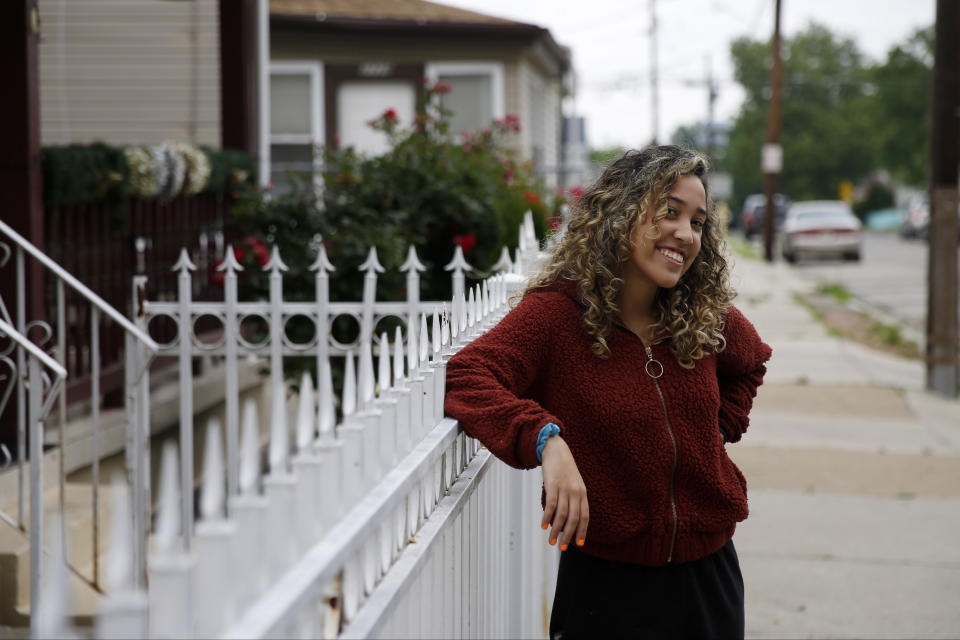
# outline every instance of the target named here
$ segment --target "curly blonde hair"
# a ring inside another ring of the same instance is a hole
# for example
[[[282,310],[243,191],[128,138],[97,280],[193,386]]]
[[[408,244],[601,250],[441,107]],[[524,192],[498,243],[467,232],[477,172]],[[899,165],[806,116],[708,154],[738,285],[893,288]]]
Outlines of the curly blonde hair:
[[[608,358],[611,352],[606,339],[619,313],[618,300],[623,284],[622,273],[634,247],[631,240],[633,228],[652,212],[653,224],[649,238],[659,238],[659,223],[667,214],[667,197],[679,178],[692,175],[700,179],[707,195],[707,222],[702,232],[700,253],[675,288],[658,290],[654,310],[653,336],[667,330],[672,336],[674,353],[683,367],[693,368],[697,359],[726,348],[722,332],[725,313],[735,293],[730,285],[725,243],[715,204],[710,199],[705,177],[709,166],[705,157],[695,152],[671,145],[629,151],[612,163],[572,208],[566,230],[542,268],[529,282],[521,295],[560,280],[575,282],[580,300],[586,307],[583,318],[584,329],[595,340],[591,350],[600,358]]]

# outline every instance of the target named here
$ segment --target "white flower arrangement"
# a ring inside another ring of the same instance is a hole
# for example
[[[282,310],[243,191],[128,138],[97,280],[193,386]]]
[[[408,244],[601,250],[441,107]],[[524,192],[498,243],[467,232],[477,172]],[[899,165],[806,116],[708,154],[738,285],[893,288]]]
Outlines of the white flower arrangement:
[[[183,159],[185,166],[185,179],[182,190],[184,195],[195,195],[203,191],[209,183],[211,172],[211,166],[208,156],[200,149],[192,145],[184,143],[171,143],[169,148]]]
[[[198,194],[209,186],[212,168],[209,156],[200,148],[186,143],[166,142],[160,145],[144,146],[128,146],[123,149],[130,172],[130,194],[142,198],[152,198],[159,197],[165,200],[169,200],[181,195],[189,196]]]
[[[156,170],[158,178],[158,184],[162,185],[160,191],[160,197],[166,200],[171,200],[179,195],[184,184],[186,173],[186,163],[181,155],[168,142],[155,147],[157,162]],[[164,180],[159,179],[162,174]]]
[[[130,173],[130,194],[143,198],[151,198],[156,196],[159,192],[158,184],[154,170],[154,157],[149,148],[140,146],[126,146],[123,150]]]

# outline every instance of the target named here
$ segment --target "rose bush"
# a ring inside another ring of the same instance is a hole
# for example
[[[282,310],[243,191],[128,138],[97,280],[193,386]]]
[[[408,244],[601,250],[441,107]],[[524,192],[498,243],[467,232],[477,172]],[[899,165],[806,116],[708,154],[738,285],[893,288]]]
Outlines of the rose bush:
[[[338,271],[331,280],[331,297],[343,300],[358,300],[363,275],[357,271],[372,245],[377,247],[380,261],[388,270],[378,278],[378,300],[396,300],[405,298],[405,276],[395,270],[404,262],[409,245],[415,245],[427,272],[421,275],[422,299],[448,299],[451,295],[449,273],[444,270],[458,244],[471,264],[483,275],[495,263],[503,245],[515,249],[524,213],[532,210],[537,235],[542,238],[565,199],[547,195],[541,180],[534,175],[532,163],[521,160],[514,148],[521,121],[513,114],[493,122],[487,130],[467,132],[455,141],[449,133],[449,112],[442,108],[437,97],[450,89],[441,83],[424,83],[413,122],[405,128],[392,108],[368,124],[388,137],[391,151],[371,158],[336,143],[317,150],[323,157],[322,187],[318,189],[311,175],[293,176],[293,188],[281,194],[252,189],[243,191],[233,212],[239,237],[255,236],[278,245],[290,271],[285,276],[285,289],[291,299],[313,299],[313,274],[307,269],[314,259],[320,237]],[[266,295],[266,277],[245,273],[245,285]]]

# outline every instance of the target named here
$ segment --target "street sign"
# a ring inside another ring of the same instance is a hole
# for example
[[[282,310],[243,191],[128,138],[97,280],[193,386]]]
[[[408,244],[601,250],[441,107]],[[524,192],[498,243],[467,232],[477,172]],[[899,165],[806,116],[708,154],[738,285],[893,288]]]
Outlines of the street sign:
[[[729,200],[733,194],[733,179],[731,173],[720,172],[709,174],[707,181],[709,185],[711,198],[715,201]]]
[[[765,143],[762,148],[762,169],[765,174],[779,174],[782,170],[782,157],[783,159],[782,147],[780,144],[772,143]]]

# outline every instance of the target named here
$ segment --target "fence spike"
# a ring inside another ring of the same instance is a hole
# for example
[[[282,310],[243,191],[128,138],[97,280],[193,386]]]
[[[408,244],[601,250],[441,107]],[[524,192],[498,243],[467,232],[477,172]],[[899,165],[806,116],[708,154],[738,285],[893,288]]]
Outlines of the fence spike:
[[[419,366],[419,353],[417,347],[417,335],[418,331],[416,326],[417,320],[416,314],[408,318],[407,337],[407,370],[409,379],[415,377],[415,372]]]
[[[34,605],[37,609],[34,613],[36,620],[32,621],[30,638],[62,638],[73,639],[79,637],[71,627],[68,617],[70,599],[67,578],[67,570],[64,554],[63,525],[59,512],[55,512],[50,518],[47,524],[49,534],[48,547],[50,551],[44,563],[42,594],[40,602]]]
[[[476,314],[475,293],[473,288],[470,288],[467,304],[467,328],[472,329],[476,321]]]
[[[270,259],[263,267],[263,271],[273,272],[277,271],[282,272],[288,271],[288,268],[280,256],[278,245],[274,245],[272,250]]]
[[[518,229],[518,243],[517,252],[521,253],[527,251],[527,238],[525,226],[522,222]]]
[[[475,324],[478,325],[482,322],[483,318],[482,313],[482,288],[479,283],[474,286],[475,295],[474,300],[475,305],[474,314]]]
[[[380,347],[378,357],[378,361],[379,373],[378,377],[379,397],[383,397],[387,391],[391,388],[391,379],[389,345],[387,333],[383,332],[380,338]]]
[[[466,332],[469,325],[469,309],[465,293],[461,292],[459,302],[459,333],[462,337]]]
[[[421,262],[418,257],[415,247],[411,245],[408,250],[406,261],[401,265],[400,270],[402,272],[408,272],[412,270],[418,272],[422,272],[426,270],[426,268]]]
[[[111,479],[112,489],[111,493],[113,500],[110,545],[105,581],[106,592],[110,594],[119,594],[135,588],[133,557],[133,537],[130,495],[126,482],[122,474],[116,472]]]
[[[441,345],[444,346],[449,345],[451,341],[450,330],[451,318],[448,314],[447,306],[446,302],[442,302],[441,327]]]
[[[332,272],[336,270],[335,268],[329,260],[324,245],[320,243],[318,254],[314,262],[310,265],[309,270],[313,271],[317,271],[325,273]]]
[[[394,377],[395,385],[400,386],[404,377],[404,363],[403,342],[402,329],[398,326],[395,330],[393,367],[394,369]]]
[[[314,389],[312,376],[307,370],[301,375],[296,431],[296,443],[298,452],[304,452],[309,444],[313,440],[315,432]]]
[[[450,329],[451,344],[455,343],[459,335],[460,321],[460,313],[461,315],[459,300],[459,296],[455,295],[451,301]]]
[[[372,353],[372,342],[369,338],[362,341],[360,348],[359,379],[359,394],[360,406],[365,409],[369,408],[369,403],[373,400],[375,391],[374,367]]]
[[[509,272],[513,266],[509,255],[509,251],[507,247],[503,246],[498,260],[491,269],[495,272]]]
[[[344,422],[356,412],[357,402],[356,376],[353,351],[349,349],[346,355],[342,395],[342,410]]]
[[[523,269],[524,269],[522,261],[522,249],[519,245],[515,251],[515,258],[513,263],[514,267],[514,273],[521,276],[524,275]]]
[[[271,433],[269,451],[270,474],[286,475],[286,464],[288,455],[289,443],[286,415],[286,401],[284,383],[281,381],[273,385],[272,394],[271,417]]]
[[[386,270],[379,262],[377,254],[376,247],[372,246],[368,253],[367,259],[358,268],[359,271],[364,272],[371,272],[382,273]]]
[[[186,248],[182,248],[177,261],[170,271],[178,272],[191,271],[196,271],[196,267],[190,259],[189,254]]]
[[[481,302],[481,318],[486,319],[490,312],[490,305],[489,284],[487,280],[484,280],[480,286]]]
[[[239,486],[241,494],[248,495],[255,493],[257,489],[260,473],[259,435],[257,405],[251,397],[245,401],[243,409],[242,432]]]
[[[207,421],[204,456],[203,479],[200,502],[200,515],[204,521],[224,519],[223,507],[224,503],[224,468],[222,444],[222,429],[220,421],[216,417],[212,417]]]
[[[436,306],[434,306],[432,317],[432,354],[432,362],[437,362],[440,356],[441,340],[441,333],[439,312]]]
[[[164,446],[162,455],[161,474],[158,501],[158,512],[155,536],[155,548],[158,553],[165,554],[173,552],[177,538],[181,530],[180,515],[181,510],[179,502],[180,498],[178,459],[177,445],[172,441],[168,441]]]
[[[221,263],[215,268],[219,272],[223,272],[232,273],[244,270],[243,266],[237,261],[232,245],[228,245]]]
[[[427,325],[426,313],[421,313],[419,348],[419,364],[426,362],[428,355],[428,351],[429,337]]]
[[[471,272],[475,270],[466,260],[461,246],[456,244],[452,260],[443,268],[447,271],[462,272]]]
[[[537,244],[536,234],[532,210],[528,210],[524,215],[524,226],[527,236],[529,242],[528,247],[532,248],[537,247],[538,243]]]
[[[334,389],[333,390],[332,372],[329,360],[325,358],[321,366],[320,381],[318,389],[318,429],[321,440],[328,441],[332,438],[335,424]]]

